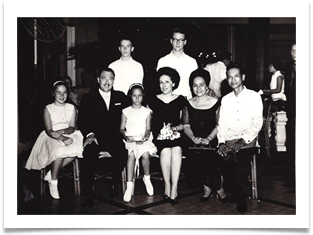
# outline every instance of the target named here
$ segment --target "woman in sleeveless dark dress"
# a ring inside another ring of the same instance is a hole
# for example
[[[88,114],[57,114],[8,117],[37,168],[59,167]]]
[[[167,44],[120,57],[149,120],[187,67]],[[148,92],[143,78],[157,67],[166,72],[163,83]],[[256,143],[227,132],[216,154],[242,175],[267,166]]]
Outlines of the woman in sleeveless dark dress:
[[[183,117],[184,131],[188,138],[187,147],[199,146],[208,147],[217,147],[217,119],[220,103],[218,99],[207,95],[208,87],[210,80],[210,76],[209,72],[203,69],[198,69],[191,73],[189,83],[192,91],[195,96],[188,100],[187,106],[183,112]],[[200,202],[206,202],[213,191],[216,191],[223,203],[227,202],[228,198],[223,189],[221,183],[220,167],[222,163],[222,159],[216,154],[215,150],[197,150],[186,148],[187,161],[188,168],[187,177],[191,178],[193,184],[198,185],[203,184],[204,190],[204,195],[200,198]]]
[[[173,205],[177,204],[178,188],[178,183],[182,161],[182,149],[183,141],[180,135],[180,131],[183,131],[181,116],[182,110],[186,107],[187,99],[180,95],[173,94],[173,90],[178,87],[180,78],[177,71],[168,67],[163,67],[158,70],[157,74],[157,78],[159,81],[159,85],[162,93],[150,98],[148,104],[153,113],[152,124],[151,126],[154,139],[152,140],[157,147],[160,158],[160,164],[165,185],[164,196],[165,199],[170,201]]]

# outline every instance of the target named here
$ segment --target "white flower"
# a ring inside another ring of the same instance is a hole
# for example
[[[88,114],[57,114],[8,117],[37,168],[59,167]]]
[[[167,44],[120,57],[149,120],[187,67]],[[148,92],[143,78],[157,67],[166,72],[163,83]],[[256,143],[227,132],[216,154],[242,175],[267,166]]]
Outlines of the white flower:
[[[157,140],[173,140],[179,138],[180,138],[180,133],[176,131],[177,132],[173,132],[171,128],[171,123],[166,124],[164,123],[163,122],[163,127],[160,131],[160,133],[157,138]]]

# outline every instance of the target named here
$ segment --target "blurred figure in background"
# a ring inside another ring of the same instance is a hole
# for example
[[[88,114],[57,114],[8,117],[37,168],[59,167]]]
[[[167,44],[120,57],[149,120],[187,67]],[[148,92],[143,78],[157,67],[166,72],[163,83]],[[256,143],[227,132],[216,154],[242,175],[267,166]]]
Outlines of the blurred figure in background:
[[[77,97],[77,95],[72,92],[72,79],[68,76],[67,75],[62,77],[61,78],[60,80],[66,83],[69,89],[69,94],[66,101],[67,103],[71,103],[72,104],[77,108],[79,104]]]
[[[210,94],[214,97],[220,98],[222,96],[221,89],[221,84],[226,78],[226,69],[229,64],[231,61],[231,53],[230,53],[226,51],[224,52],[219,52],[215,54],[212,56],[216,55],[216,57],[218,61],[214,63],[206,65],[205,70],[209,71],[211,77],[211,81],[209,87],[214,93]]]

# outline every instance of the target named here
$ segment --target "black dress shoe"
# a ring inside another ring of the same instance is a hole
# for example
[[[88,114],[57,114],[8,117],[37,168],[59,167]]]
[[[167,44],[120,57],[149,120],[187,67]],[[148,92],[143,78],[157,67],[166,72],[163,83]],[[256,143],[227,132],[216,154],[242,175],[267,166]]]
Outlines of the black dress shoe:
[[[209,196],[207,197],[202,196],[199,200],[200,203],[203,203],[208,202]]]
[[[88,209],[93,207],[94,201],[94,199],[93,198],[89,198],[87,197],[84,202],[83,207],[84,209]]]
[[[170,199],[170,197],[164,194],[163,197],[164,200],[169,201]]]
[[[178,202],[178,198],[177,197],[174,199],[170,199],[170,202],[172,205],[176,205]]]
[[[227,195],[223,198],[220,198],[221,202],[224,204],[228,202],[230,201],[228,200],[230,200],[228,196]]]
[[[236,208],[238,212],[247,212],[247,204],[245,203],[238,203]]]
[[[199,200],[200,204],[201,203],[209,202],[208,201],[211,196],[213,191],[211,190],[210,194],[208,194],[210,195],[206,197],[202,196]]]
[[[119,195],[118,190],[118,185],[111,185],[109,189],[109,194],[110,198],[115,199],[117,199]]]

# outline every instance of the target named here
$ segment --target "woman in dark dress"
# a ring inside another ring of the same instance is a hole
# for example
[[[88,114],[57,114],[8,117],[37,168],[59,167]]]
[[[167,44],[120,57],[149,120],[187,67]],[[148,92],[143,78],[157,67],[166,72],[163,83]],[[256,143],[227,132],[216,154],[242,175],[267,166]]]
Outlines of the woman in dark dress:
[[[181,118],[182,110],[185,108],[187,100],[183,96],[174,94],[173,91],[178,87],[180,79],[178,72],[170,67],[163,67],[158,70],[157,74],[157,78],[159,81],[159,86],[162,93],[150,98],[148,104],[153,113],[152,124],[153,142],[157,147],[160,158],[160,164],[165,185],[164,196],[165,199],[170,201],[173,205],[177,204],[178,188],[178,183],[182,161],[182,148],[183,142],[179,132],[183,130]]]
[[[217,126],[218,112],[220,104],[219,100],[213,97],[207,95],[208,88],[210,81],[210,76],[209,72],[203,69],[197,69],[191,73],[189,83],[191,89],[194,95],[194,97],[188,100],[186,109],[183,112],[183,126],[186,136],[189,137],[187,147],[202,146],[206,147],[210,146],[215,147],[217,146]],[[222,163],[222,159],[216,154],[215,150],[202,150],[186,149],[187,160],[189,169],[187,177],[193,178],[193,184],[203,184],[204,190],[204,195],[200,198],[200,202],[206,202],[213,191],[216,191],[223,203],[227,202],[228,198],[223,189],[221,183],[220,167]]]

